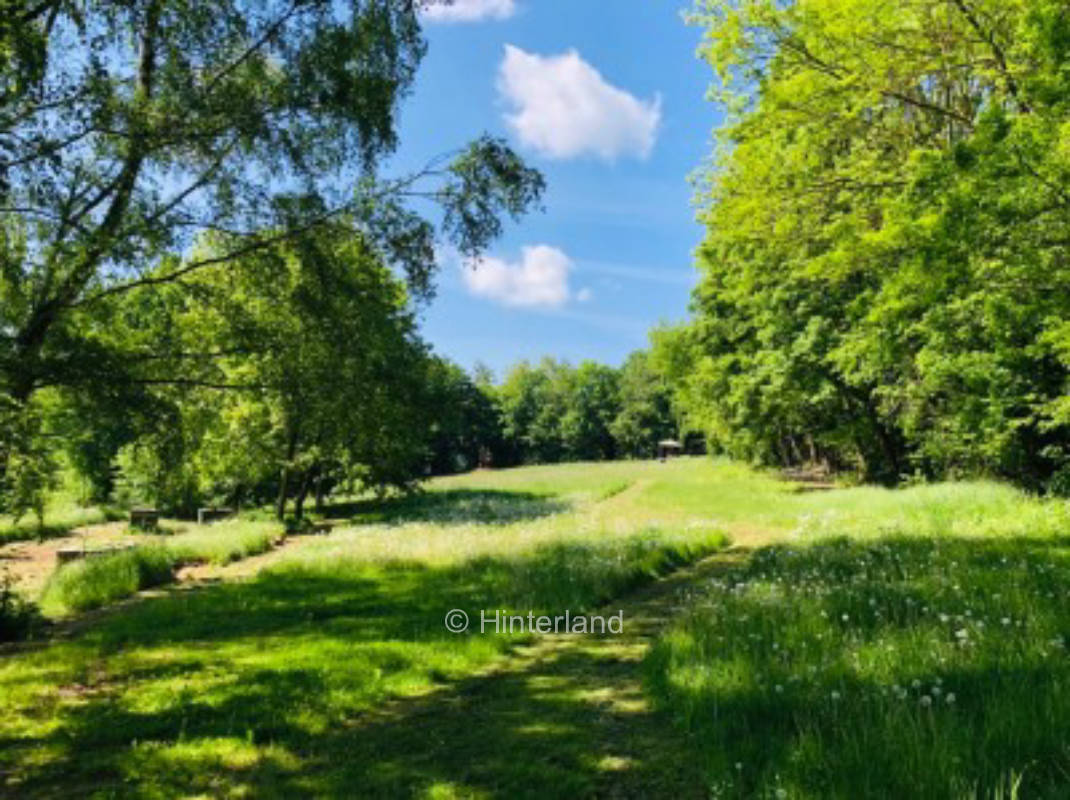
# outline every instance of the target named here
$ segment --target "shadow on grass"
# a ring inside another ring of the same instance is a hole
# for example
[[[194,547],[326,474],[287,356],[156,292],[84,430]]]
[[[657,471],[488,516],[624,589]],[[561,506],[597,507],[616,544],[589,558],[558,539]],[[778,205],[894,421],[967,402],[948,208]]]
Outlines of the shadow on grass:
[[[698,763],[682,737],[674,735],[667,719],[645,707],[634,661],[592,647],[573,650],[530,663],[524,669],[459,680],[426,697],[401,703],[383,713],[337,721],[323,730],[310,730],[301,717],[329,697],[333,687],[318,668],[273,669],[250,673],[219,702],[181,692],[165,709],[145,712],[89,700],[65,718],[64,733],[44,741],[3,741],[5,749],[42,745],[76,749],[78,757],[67,758],[19,787],[28,795],[63,788],[123,789],[133,796],[215,794],[220,789],[262,797],[418,797],[422,796],[551,797],[704,797]],[[132,737],[147,744],[129,748]]]
[[[553,613],[591,609],[701,556],[718,544],[682,546],[639,540],[614,544],[553,546],[517,558],[483,558],[450,567],[339,562],[288,565],[243,584],[222,584],[145,601],[24,667],[43,671],[36,688],[9,661],[0,689],[28,699],[12,711],[23,721],[0,740],[0,776],[17,795],[73,796],[115,791],[130,797],[249,792],[255,796],[393,797],[422,796],[556,797],[561,796],[699,796],[695,764],[663,718],[643,707],[636,653],[610,637],[594,637],[533,657],[509,658],[506,670],[473,677],[502,654],[531,645],[528,636],[447,632],[442,619],[450,608],[465,608],[475,621],[481,608]]]
[[[570,509],[570,504],[562,500],[531,492],[479,489],[450,489],[424,492],[382,500],[366,500],[328,505],[322,515],[332,519],[345,519],[358,524],[419,522],[428,521],[446,524],[523,522],[562,513]]]
[[[869,542],[827,541],[809,546],[776,546],[755,551],[747,563],[714,578],[691,612],[664,634],[645,661],[646,688],[701,746],[708,785],[725,797],[810,796],[877,798],[1020,797],[1065,798],[1070,790],[1070,658],[1070,538],[1001,540],[896,538]]]

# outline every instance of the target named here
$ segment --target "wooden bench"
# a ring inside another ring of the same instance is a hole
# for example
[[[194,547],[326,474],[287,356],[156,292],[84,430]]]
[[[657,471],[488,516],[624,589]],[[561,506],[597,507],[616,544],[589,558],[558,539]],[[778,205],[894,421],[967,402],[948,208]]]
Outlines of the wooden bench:
[[[154,531],[158,528],[160,515],[158,509],[148,508],[135,508],[130,510],[130,527],[142,530]]]
[[[56,552],[57,563],[61,565],[70,562],[84,559],[117,554],[128,550],[133,549],[134,545],[124,545],[122,546],[114,546],[89,550],[77,547],[70,547],[58,549]]]
[[[230,508],[199,508],[197,514],[197,520],[198,524],[204,524],[228,518],[234,515],[234,510]]]

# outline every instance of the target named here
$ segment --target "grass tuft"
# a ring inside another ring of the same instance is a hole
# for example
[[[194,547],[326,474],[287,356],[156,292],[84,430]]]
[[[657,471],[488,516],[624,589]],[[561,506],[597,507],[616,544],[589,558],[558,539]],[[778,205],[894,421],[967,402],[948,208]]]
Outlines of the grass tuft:
[[[204,563],[223,565],[271,550],[281,535],[279,524],[272,522],[256,522],[237,519],[217,522],[169,537],[166,541],[166,547],[181,564]]]
[[[43,591],[41,605],[48,612],[66,612],[90,610],[129,596],[141,590],[172,581],[176,560],[174,555],[168,548],[157,545],[146,545],[104,556],[96,556],[61,566],[53,573]]]

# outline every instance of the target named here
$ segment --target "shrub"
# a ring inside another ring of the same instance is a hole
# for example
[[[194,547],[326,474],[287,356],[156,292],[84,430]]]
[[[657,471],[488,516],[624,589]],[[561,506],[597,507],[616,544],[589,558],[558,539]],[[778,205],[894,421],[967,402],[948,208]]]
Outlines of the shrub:
[[[25,599],[13,589],[13,578],[6,572],[0,575],[0,642],[15,641],[29,637],[37,626],[42,622],[42,618],[35,604]]]

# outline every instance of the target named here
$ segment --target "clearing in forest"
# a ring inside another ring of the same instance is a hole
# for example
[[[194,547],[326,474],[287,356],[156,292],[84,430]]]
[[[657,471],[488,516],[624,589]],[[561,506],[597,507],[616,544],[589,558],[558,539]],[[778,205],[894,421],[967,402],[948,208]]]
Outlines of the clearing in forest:
[[[0,654],[0,779],[5,793],[20,796],[300,796],[473,797],[940,796],[1010,792],[1057,798],[1070,780],[1067,636],[1070,631],[1070,511],[1064,501],[1041,502],[994,483],[944,484],[894,491],[864,488],[812,492],[733,463],[701,459],[581,464],[482,472],[434,481],[423,496],[383,503],[359,502],[331,509],[344,525],[257,557],[259,572],[219,569],[214,581],[182,586],[105,611],[64,637]],[[450,609],[463,609],[474,622],[482,609],[541,614],[623,612],[624,635],[450,633],[443,622]]]

